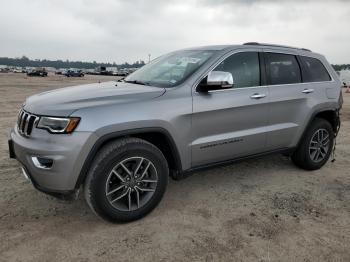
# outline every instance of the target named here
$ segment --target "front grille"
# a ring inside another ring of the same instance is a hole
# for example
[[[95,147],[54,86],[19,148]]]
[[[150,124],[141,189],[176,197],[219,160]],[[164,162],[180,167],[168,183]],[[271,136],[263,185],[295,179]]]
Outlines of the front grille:
[[[33,129],[35,123],[38,118],[38,117],[23,110],[21,110],[18,117],[17,126],[18,130],[20,134],[27,137],[30,136],[31,133]]]

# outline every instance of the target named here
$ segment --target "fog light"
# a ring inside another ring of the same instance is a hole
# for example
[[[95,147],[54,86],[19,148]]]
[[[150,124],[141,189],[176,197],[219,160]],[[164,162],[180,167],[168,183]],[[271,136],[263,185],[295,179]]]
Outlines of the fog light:
[[[53,164],[53,160],[48,158],[38,157],[32,157],[32,161],[35,167],[42,169],[49,169],[51,168]]]

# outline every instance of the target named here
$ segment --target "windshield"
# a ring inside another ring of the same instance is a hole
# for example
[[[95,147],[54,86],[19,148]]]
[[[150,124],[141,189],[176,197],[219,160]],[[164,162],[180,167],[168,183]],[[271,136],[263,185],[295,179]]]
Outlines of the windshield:
[[[188,50],[184,51],[180,51],[172,53],[162,56],[148,64],[143,67],[125,78],[125,82],[163,87],[172,87],[180,84],[183,82],[191,75],[214,54],[215,51],[201,50]]]

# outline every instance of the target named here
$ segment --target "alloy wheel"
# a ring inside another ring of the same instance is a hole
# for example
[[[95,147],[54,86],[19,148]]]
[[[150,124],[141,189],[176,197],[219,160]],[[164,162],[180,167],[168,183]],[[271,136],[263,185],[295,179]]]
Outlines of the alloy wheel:
[[[105,194],[110,204],[119,211],[133,211],[138,209],[145,205],[152,197],[156,189],[158,181],[158,176],[157,171],[153,163],[147,158],[135,156],[121,161],[112,168],[106,182]]]
[[[318,129],[313,135],[310,142],[309,147],[309,155],[312,161],[317,163],[320,162],[325,159],[326,156],[330,148],[330,137],[329,132],[325,129]]]

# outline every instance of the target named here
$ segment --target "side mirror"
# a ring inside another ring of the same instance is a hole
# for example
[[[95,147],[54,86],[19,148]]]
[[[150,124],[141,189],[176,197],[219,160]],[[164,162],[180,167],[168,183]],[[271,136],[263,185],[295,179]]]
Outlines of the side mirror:
[[[232,75],[230,72],[218,71],[211,71],[206,78],[204,78],[197,88],[197,91],[202,92],[207,92],[213,90],[219,90],[232,88],[234,84]]]

